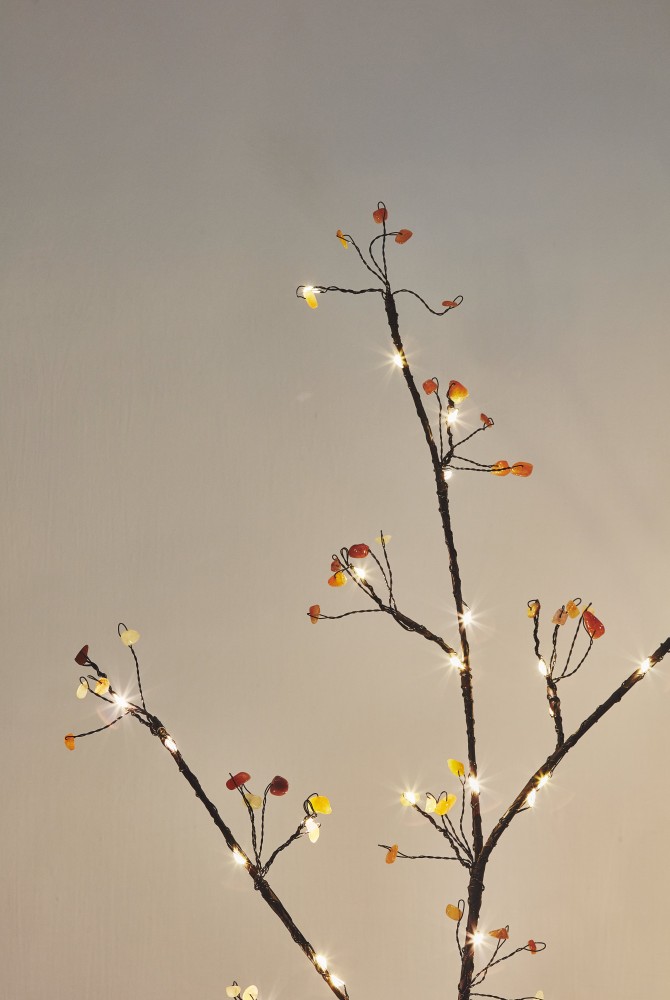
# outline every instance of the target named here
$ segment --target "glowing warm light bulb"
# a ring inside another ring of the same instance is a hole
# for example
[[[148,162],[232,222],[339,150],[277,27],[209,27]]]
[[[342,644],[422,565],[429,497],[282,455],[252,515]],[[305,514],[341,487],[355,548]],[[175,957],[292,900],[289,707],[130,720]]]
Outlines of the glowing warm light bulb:
[[[392,360],[394,365],[399,368],[404,368],[404,360],[402,355],[398,351],[393,355]]]
[[[317,308],[318,304],[316,297],[317,291],[313,286],[304,286],[302,294],[305,300],[310,307],[310,308],[315,309]]]
[[[548,669],[546,664],[543,658],[540,658],[537,663],[538,669],[540,673],[544,676],[548,676]]]
[[[317,954],[315,957],[315,963],[320,970],[327,971],[327,957],[321,954]]]
[[[464,666],[463,662],[460,659],[457,655],[454,654],[450,656],[449,662],[451,666],[457,669],[462,670]]]
[[[449,481],[452,477],[453,473],[453,470],[449,468],[445,468],[443,472],[443,478],[445,481]]]
[[[167,736],[163,741],[165,747],[172,753],[176,753],[178,750],[177,744],[171,736]]]
[[[473,619],[473,614],[470,609],[466,609],[462,615],[462,622],[465,627],[471,624]]]
[[[539,779],[537,785],[537,789],[539,790],[546,786],[550,780],[551,775],[547,773],[542,775]]]
[[[650,658],[646,658],[639,666],[639,671],[644,675],[652,666]]]
[[[476,776],[470,776],[468,780],[469,785],[470,789],[473,793],[478,795],[480,792],[480,784]]]
[[[346,985],[343,980],[336,976],[331,974],[330,976],[330,980],[333,986],[337,988],[342,988]]]
[[[483,943],[485,939],[484,934],[478,931],[473,934],[472,939],[474,945],[477,946]]]
[[[406,806],[408,805],[415,806],[417,801],[416,794],[412,791],[404,791],[401,796],[401,803]]]
[[[446,422],[450,425],[454,423],[458,420],[459,412],[458,407],[450,407],[446,415]]]
[[[233,859],[236,864],[242,866],[246,865],[247,861],[240,851],[235,848],[232,853]]]
[[[535,789],[532,789],[528,794],[526,798],[526,803],[530,808],[534,807],[536,800],[537,793]]]
[[[115,692],[114,697],[115,702],[119,708],[123,711],[130,709],[130,704],[125,697]]]
[[[355,567],[352,571],[355,577],[361,580],[366,580],[366,571],[364,567]]]
[[[311,843],[316,843],[319,838],[320,832],[320,826],[312,817],[308,817],[304,823],[305,830]]]

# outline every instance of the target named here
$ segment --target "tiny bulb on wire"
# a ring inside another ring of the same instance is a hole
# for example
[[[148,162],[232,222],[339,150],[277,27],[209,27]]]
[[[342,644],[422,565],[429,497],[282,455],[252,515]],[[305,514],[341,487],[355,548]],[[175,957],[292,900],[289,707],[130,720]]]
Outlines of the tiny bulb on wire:
[[[457,669],[462,670],[464,667],[464,665],[460,658],[454,654],[450,656],[449,662],[451,666]]]
[[[393,356],[392,360],[394,365],[399,368],[404,368],[404,360],[402,355],[397,351]]]
[[[323,971],[327,971],[327,958],[321,954],[317,954],[315,957],[315,964]]]
[[[457,407],[453,407],[448,410],[446,417],[446,422],[451,425],[457,421],[459,416],[459,411]]]
[[[472,611],[470,609],[466,609],[462,615],[462,622],[464,626],[468,626],[472,623],[473,617]]]
[[[444,481],[448,481],[452,478],[453,474],[453,470],[449,468],[445,468],[443,472],[443,477]]]
[[[537,793],[536,789],[532,789],[528,794],[526,798],[526,804],[531,808],[535,806]]]
[[[176,753],[178,750],[177,744],[171,736],[167,736],[163,741],[165,747],[172,753]]]
[[[650,658],[646,658],[639,666],[639,670],[642,674],[646,674],[646,673],[652,666]]]
[[[241,854],[242,853],[235,848],[232,853],[234,862],[241,866],[246,865],[246,861],[245,857]]]
[[[546,663],[542,657],[540,657],[537,663],[538,669],[540,673],[544,676],[548,676],[548,669]]]
[[[471,791],[475,794],[480,794],[480,784],[476,776],[470,776],[468,780],[469,786]]]

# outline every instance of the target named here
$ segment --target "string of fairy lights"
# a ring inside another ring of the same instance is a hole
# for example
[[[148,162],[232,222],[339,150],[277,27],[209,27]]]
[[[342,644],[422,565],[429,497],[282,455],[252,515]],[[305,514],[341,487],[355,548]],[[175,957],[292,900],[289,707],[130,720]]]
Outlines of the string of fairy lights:
[[[468,916],[464,899],[446,905],[446,917],[455,923],[455,943],[462,963],[457,1000],[482,997],[498,1000],[545,1000],[541,989],[532,996],[512,998],[480,990],[492,969],[522,953],[534,956],[545,950],[547,943],[533,939],[513,948],[508,924],[486,931],[481,928],[480,914],[484,872],[493,849],[516,815],[535,808],[556,767],[573,746],[670,651],[670,637],[636,667],[632,674],[566,738],[557,686],[580,670],[605,628],[588,603],[583,608],[581,598],[571,598],[555,612],[548,656],[542,654],[540,636],[541,602],[536,598],[528,601],[527,614],[532,621],[534,651],[556,733],[556,748],[534,771],[484,841],[479,800],[482,790],[475,756],[474,711],[468,633],[474,614],[463,598],[449,510],[449,487],[454,472],[487,472],[497,477],[528,478],[534,470],[531,462],[499,460],[486,463],[463,453],[463,447],[494,426],[494,420],[482,411],[479,426],[456,440],[461,405],[470,393],[460,381],[451,378],[442,394],[438,377],[434,375],[422,382],[423,396],[434,399],[437,409],[431,421],[415,382],[399,332],[395,298],[403,293],[417,299],[433,316],[444,316],[459,307],[464,299],[459,295],[443,301],[441,310],[433,308],[422,296],[406,287],[392,291],[388,274],[387,241],[403,246],[413,237],[411,229],[387,230],[388,208],[379,201],[372,218],[383,230],[371,239],[365,254],[351,235],[338,230],[335,235],[345,250],[351,246],[378,285],[359,289],[330,285],[301,285],[295,292],[313,311],[319,307],[318,297],[332,291],[351,295],[380,294],[385,307],[394,349],[390,360],[403,374],[429,446],[450,565],[459,639],[449,642],[397,607],[392,568],[388,553],[389,535],[378,535],[379,555],[369,543],[358,542],[331,555],[329,586],[337,591],[350,580],[373,606],[324,615],[319,604],[310,605],[307,614],[312,624],[367,613],[388,614],[400,627],[434,644],[460,679],[465,714],[468,764],[450,757],[445,764],[460,790],[420,794],[408,788],[400,794],[400,804],[420,815],[447,843],[451,854],[407,853],[397,843],[377,845],[385,851],[385,862],[429,860],[456,862],[468,872]],[[117,634],[133,658],[138,697],[133,700],[113,686],[107,673],[90,658],[87,644],[75,655],[75,663],[89,671],[79,676],[76,697],[82,701],[90,695],[115,714],[96,727],[64,738],[66,748],[72,752],[80,740],[115,726],[125,718],[133,718],[159,739],[219,830],[236,866],[247,871],[261,897],[277,915],[327,986],[341,1000],[350,1000],[345,982],[330,970],[327,956],[312,947],[266,879],[269,871],[281,854],[299,840],[319,841],[322,817],[332,814],[330,799],[316,791],[303,799],[303,815],[293,832],[270,851],[266,843],[266,811],[271,800],[288,794],[289,781],[279,774],[266,783],[262,795],[252,790],[248,771],[229,772],[225,788],[239,795],[248,818],[251,848],[246,852],[186,762],[173,736],[147,708],[135,646],[141,635],[120,622]],[[230,1000],[258,1000],[259,988],[251,984],[244,989],[235,981],[225,989]],[[563,664],[558,666],[560,637],[568,621],[577,621]],[[470,802],[472,834],[465,833],[466,802]],[[587,650],[577,655],[577,645],[582,631],[587,638]],[[483,946],[493,941],[496,945],[487,959]]]

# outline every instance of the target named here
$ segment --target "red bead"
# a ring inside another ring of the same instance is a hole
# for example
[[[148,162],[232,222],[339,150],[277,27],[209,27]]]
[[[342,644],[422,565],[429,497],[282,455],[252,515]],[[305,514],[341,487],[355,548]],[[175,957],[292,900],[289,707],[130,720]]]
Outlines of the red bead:
[[[399,244],[403,244],[407,242],[413,235],[412,231],[406,229],[402,229],[395,235],[395,242]]]
[[[536,954],[538,949],[535,941],[531,939],[529,939],[528,944],[527,946],[529,951],[533,954]]]
[[[88,652],[89,646],[85,644],[76,655],[74,659],[77,664],[82,666],[86,665],[88,658]]]
[[[272,780],[269,787],[269,790],[272,795],[280,796],[285,795],[289,787],[288,781],[284,777],[277,775]]]
[[[450,309],[456,308],[461,303],[451,300],[445,300],[441,303],[445,308]]]
[[[250,780],[250,774],[242,770],[226,781],[226,785],[227,789],[232,790],[236,789]]]
[[[388,212],[386,208],[382,207],[377,209],[373,211],[373,218],[374,222],[378,224],[382,224],[388,217]]]
[[[309,607],[308,613],[312,624],[316,624],[318,622],[320,615],[320,605],[316,604]]]
[[[369,546],[364,543],[353,544],[349,549],[349,557],[355,559],[362,559],[367,557],[369,553]]]
[[[582,618],[583,620],[585,629],[592,639],[600,638],[605,632],[605,627],[594,614],[589,611],[584,611]]]
[[[331,563],[330,567],[332,572],[336,572],[342,569],[342,566],[339,559],[335,558]]]
[[[480,417],[485,429],[493,426],[493,420],[485,414],[481,412]]]
[[[438,388],[437,382],[433,379],[429,379],[424,381],[422,385],[424,392],[428,395],[436,392]]]

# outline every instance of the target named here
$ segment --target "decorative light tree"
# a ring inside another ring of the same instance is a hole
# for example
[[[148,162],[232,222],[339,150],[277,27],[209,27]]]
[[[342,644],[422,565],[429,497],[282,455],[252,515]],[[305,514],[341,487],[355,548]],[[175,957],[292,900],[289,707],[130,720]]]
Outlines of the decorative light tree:
[[[387,242],[403,245],[413,236],[410,230],[387,231],[388,210],[380,201],[372,216],[382,231],[370,241],[366,255],[352,237],[338,229],[336,235],[345,249],[351,244],[376,285],[356,290],[332,285],[300,286],[295,293],[316,310],[320,293],[379,294],[383,300],[397,367],[401,369],[426,441],[434,476],[440,518],[448,558],[458,634],[449,642],[400,610],[394,597],[393,575],[383,531],[376,540],[377,550],[365,541],[348,546],[331,557],[329,585],[337,589],[350,581],[373,606],[337,614],[324,614],[316,603],[308,609],[312,624],[368,612],[387,614],[402,628],[435,645],[460,676],[467,745],[467,764],[453,758],[447,761],[452,789],[426,793],[423,805],[410,790],[401,795],[401,804],[416,811],[448,845],[449,854],[411,855],[401,851],[397,843],[381,845],[388,865],[400,860],[430,859],[455,861],[466,870],[467,898],[446,904],[446,917],[453,920],[460,963],[457,1000],[479,997],[508,1000],[497,993],[482,992],[482,987],[494,966],[522,953],[537,954],[547,946],[533,939],[510,949],[509,925],[491,929],[480,924],[485,872],[495,847],[516,816],[536,805],[538,795],[568,752],[670,651],[670,637],[663,642],[566,738],[558,686],[580,670],[605,628],[588,604],[573,596],[553,614],[549,648],[543,656],[540,634],[541,602],[537,597],[528,601],[534,649],[555,733],[555,749],[536,766],[493,828],[486,834],[482,823],[476,749],[472,662],[467,632],[473,617],[464,596],[449,504],[449,483],[454,473],[473,472],[528,478],[534,466],[526,461],[483,462],[463,454],[463,447],[495,424],[482,412],[480,428],[456,440],[458,405],[469,395],[466,387],[452,378],[442,398],[438,376],[423,381],[422,390],[434,408],[430,417],[413,376],[400,334],[396,296],[410,294],[436,316],[444,316],[462,303],[461,295],[442,302],[442,310],[434,310],[420,295],[409,289],[392,290],[387,263]],[[134,658],[139,698],[132,702],[115,690],[107,674],[89,657],[87,645],[78,652],[74,662],[92,671],[80,677],[76,694],[81,700],[90,693],[110,705],[115,716],[96,730],[64,736],[67,749],[75,750],[76,740],[104,730],[130,716],[159,739],[209,814],[237,863],[249,873],[256,890],[282,922],[328,987],[341,1000],[350,997],[345,982],[329,969],[325,958],[317,953],[268,882],[267,873],[283,851],[303,837],[315,843],[319,836],[319,817],[331,813],[329,798],[315,791],[304,799],[302,817],[294,832],[268,854],[265,842],[265,818],[270,796],[283,796],[288,790],[288,780],[276,774],[259,796],[249,788],[250,775],[243,771],[229,775],[226,788],[242,797],[249,819],[251,851],[245,851],[184,759],[176,743],[158,717],[147,709],[135,647],[140,634],[120,623],[119,636]],[[259,992],[253,984],[243,991],[235,981],[226,990],[228,996],[256,1000]],[[496,943],[489,960],[478,962],[478,944],[489,935]],[[384,584],[379,593],[366,572],[367,559],[373,560]],[[559,639],[569,621],[575,624],[565,655],[559,655]],[[540,991],[514,1000],[543,1000]]]

